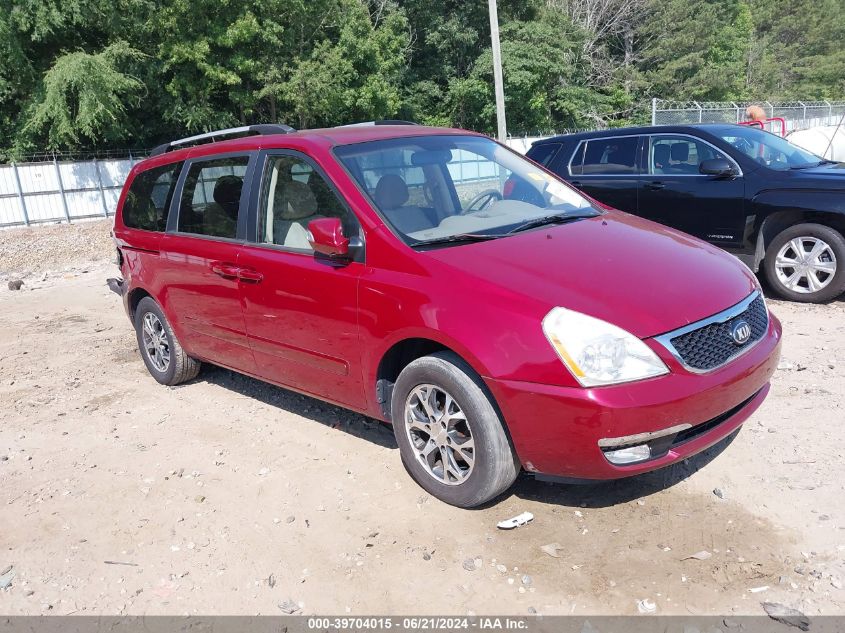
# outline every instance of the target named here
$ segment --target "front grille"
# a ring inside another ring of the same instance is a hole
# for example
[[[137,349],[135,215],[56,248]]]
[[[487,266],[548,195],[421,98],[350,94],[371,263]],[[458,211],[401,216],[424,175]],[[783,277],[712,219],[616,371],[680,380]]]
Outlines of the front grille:
[[[738,306],[704,321],[700,327],[689,326],[681,330],[676,334],[671,333],[660,338],[687,368],[699,372],[709,371],[719,367],[748,350],[764,336],[768,326],[768,313],[764,300],[757,292],[755,297],[748,303],[744,302]],[[739,321],[745,321],[750,327],[750,335],[747,340],[740,344],[736,343],[733,337],[733,332]]]

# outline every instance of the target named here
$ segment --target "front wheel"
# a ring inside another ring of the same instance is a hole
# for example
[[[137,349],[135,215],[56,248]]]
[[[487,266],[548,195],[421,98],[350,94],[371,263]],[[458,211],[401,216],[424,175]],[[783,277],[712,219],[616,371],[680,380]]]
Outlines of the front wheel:
[[[806,223],[793,226],[783,231],[774,238],[768,247],[764,265],[765,274],[774,291],[783,298],[794,301],[811,303],[828,301],[837,297],[845,291],[845,238],[837,231],[822,224]]]
[[[392,393],[392,418],[394,431],[403,462],[411,475],[420,486],[437,498],[452,505],[467,508],[478,506],[498,496],[510,487],[519,473],[519,464],[504,429],[503,423],[481,380],[473,370],[454,353],[441,352],[412,361],[399,375]]]

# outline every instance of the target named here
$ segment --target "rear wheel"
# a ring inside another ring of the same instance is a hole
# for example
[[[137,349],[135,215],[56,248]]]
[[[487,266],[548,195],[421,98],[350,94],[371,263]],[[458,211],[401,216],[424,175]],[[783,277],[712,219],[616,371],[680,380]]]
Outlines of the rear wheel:
[[[140,354],[149,372],[159,383],[172,386],[193,379],[199,372],[201,363],[186,354],[158,304],[151,297],[145,297],[139,303],[135,312],[135,325]]]
[[[501,420],[481,380],[469,366],[453,353],[441,352],[414,360],[402,371],[395,384],[392,395],[392,417],[395,436],[406,468],[419,485],[436,497],[449,504],[467,508],[480,505],[498,496],[511,486],[519,472],[519,463],[513,451]]]
[[[764,265],[766,276],[774,291],[783,298],[800,302],[824,302],[835,298],[845,291],[845,238],[835,230],[822,224],[806,223],[790,227],[776,236],[768,247]]]

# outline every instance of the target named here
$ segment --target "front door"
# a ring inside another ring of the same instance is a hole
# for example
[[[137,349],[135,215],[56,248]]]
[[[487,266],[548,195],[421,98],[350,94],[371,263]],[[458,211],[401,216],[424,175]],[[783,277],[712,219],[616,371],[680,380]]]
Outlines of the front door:
[[[639,196],[639,215],[681,230],[700,238],[722,246],[737,246],[742,243],[745,226],[744,201],[744,181],[738,166],[721,151],[699,138],[687,135],[659,134],[650,136],[648,145],[644,149],[647,177],[641,178]],[[734,164],[738,175],[734,177],[721,177],[699,174],[700,161],[716,158],[724,159]]]
[[[255,356],[258,374],[268,380],[354,408],[363,408],[365,404],[360,357],[357,294],[363,263],[353,262],[341,265],[316,257],[308,241],[308,223],[314,219],[333,216],[342,218],[346,236],[357,235],[360,229],[355,217],[336,194],[328,179],[308,157],[295,152],[269,152],[255,172],[262,183],[257,198],[253,201],[251,217],[255,218],[254,237],[239,252],[237,265],[242,272],[241,295],[249,341]]]
[[[237,260],[242,244],[243,227],[238,226],[239,213],[245,216],[248,203],[244,183],[250,176],[250,155],[238,155],[220,158],[198,159],[186,163],[178,193],[178,217],[170,217],[168,231],[161,243],[163,286],[166,290],[165,303],[167,312],[176,322],[189,352],[204,360],[249,373],[255,373],[255,363],[247,338],[240,300]]]

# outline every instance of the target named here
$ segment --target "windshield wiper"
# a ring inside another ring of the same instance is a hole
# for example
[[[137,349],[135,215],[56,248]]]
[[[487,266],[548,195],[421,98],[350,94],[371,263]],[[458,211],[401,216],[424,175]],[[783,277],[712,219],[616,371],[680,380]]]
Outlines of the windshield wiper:
[[[463,233],[443,237],[426,240],[417,241],[411,245],[412,247],[459,243],[468,243],[486,241],[503,237],[501,234],[477,234]]]
[[[819,161],[814,163],[809,163],[793,166],[789,169],[795,170],[800,169],[804,169],[817,167],[826,164],[836,164],[839,162],[833,160],[827,159],[823,159]]]
[[[592,210],[580,212],[555,214],[529,220],[510,230],[507,234],[511,234],[550,224],[560,224],[579,219],[594,217],[600,215],[597,211]]]

